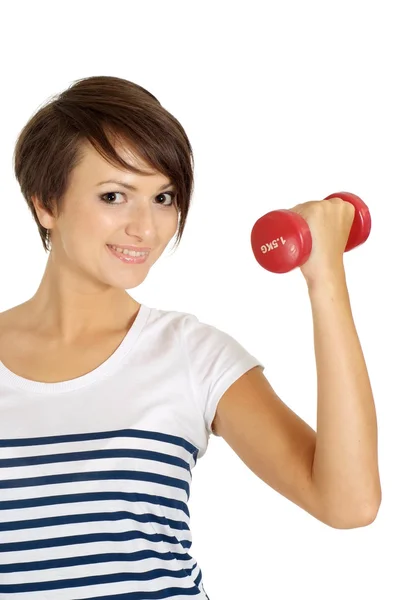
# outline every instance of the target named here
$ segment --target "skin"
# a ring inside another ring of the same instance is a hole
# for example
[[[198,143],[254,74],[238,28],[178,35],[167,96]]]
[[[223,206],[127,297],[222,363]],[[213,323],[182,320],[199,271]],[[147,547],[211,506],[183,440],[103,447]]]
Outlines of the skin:
[[[178,209],[167,192],[173,190],[172,185],[160,194],[159,189],[168,182],[168,178],[152,169],[136,157],[133,152],[120,145],[115,145],[117,152],[130,164],[146,170],[149,174],[141,175],[119,169],[105,161],[90,144],[84,144],[84,160],[74,169],[65,199],[65,210],[57,217],[53,217],[42,208],[36,197],[32,199],[41,225],[51,230],[52,247],[42,280],[36,293],[23,307],[29,310],[30,319],[40,328],[37,332],[48,339],[56,339],[62,344],[71,345],[97,333],[127,330],[140,306],[125,290],[139,286],[146,278],[150,269],[161,255],[177,231],[178,223]],[[107,244],[129,244],[152,249],[145,263],[128,265],[113,256],[107,248]],[[120,179],[136,187],[138,192],[130,191],[117,184],[105,184],[96,188],[97,183],[109,179]],[[120,192],[114,196],[105,196],[114,203],[108,204],[99,199],[99,195]]]
[[[303,216],[310,226],[313,242],[313,250],[307,262],[301,267],[308,289],[312,312],[318,388],[317,421],[317,432],[311,472],[311,479],[321,506],[332,521],[344,527],[372,523],[376,517],[382,499],[378,462],[377,420],[373,393],[362,349],[353,319],[344,266],[344,252],[353,221],[355,208],[338,197],[321,202],[310,201],[293,209]]]

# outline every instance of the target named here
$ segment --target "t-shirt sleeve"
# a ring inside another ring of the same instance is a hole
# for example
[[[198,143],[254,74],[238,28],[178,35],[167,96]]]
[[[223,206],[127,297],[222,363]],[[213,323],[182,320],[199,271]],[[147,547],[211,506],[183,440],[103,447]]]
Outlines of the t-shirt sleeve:
[[[211,325],[200,322],[195,316],[191,315],[185,319],[184,328],[184,345],[187,355],[195,399],[203,415],[206,428],[209,435],[214,434],[211,428],[219,401],[227,389],[241,376],[252,368],[259,365],[264,369],[264,365],[254,356],[247,351],[240,343],[227,333]]]

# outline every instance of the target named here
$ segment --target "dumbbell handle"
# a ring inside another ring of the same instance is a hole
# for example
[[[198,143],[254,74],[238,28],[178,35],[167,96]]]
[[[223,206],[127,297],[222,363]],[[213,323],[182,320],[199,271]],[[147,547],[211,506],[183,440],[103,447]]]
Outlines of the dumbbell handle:
[[[299,214],[290,210],[285,209],[268,212],[256,222],[251,233],[251,243],[254,255],[259,264],[268,271],[276,273],[286,273],[302,265],[308,260],[312,247],[312,236],[306,220]],[[345,251],[346,252],[365,242],[369,235],[371,228],[371,217],[367,206],[357,195],[347,192],[339,192],[327,196],[325,200],[337,197],[349,202],[355,207],[355,214]]]

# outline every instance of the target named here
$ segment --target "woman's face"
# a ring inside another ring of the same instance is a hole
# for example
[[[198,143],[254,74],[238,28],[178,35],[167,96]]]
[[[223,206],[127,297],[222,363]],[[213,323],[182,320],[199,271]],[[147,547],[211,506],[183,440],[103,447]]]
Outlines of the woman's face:
[[[174,198],[174,188],[165,176],[153,171],[130,152],[121,147],[115,147],[120,156],[130,164],[147,171],[149,175],[140,175],[118,169],[104,160],[90,144],[85,144],[83,160],[73,171],[67,193],[64,199],[62,214],[57,218],[42,214],[41,222],[43,226],[51,229],[51,261],[58,268],[72,269],[76,275],[91,279],[96,286],[100,282],[106,285],[124,289],[134,288],[143,282],[152,265],[157,261],[176,232],[178,225],[178,212]],[[144,263],[124,263],[110,251],[109,245],[131,245],[150,250]],[[100,183],[108,180],[119,180],[136,189],[129,189],[118,183]]]

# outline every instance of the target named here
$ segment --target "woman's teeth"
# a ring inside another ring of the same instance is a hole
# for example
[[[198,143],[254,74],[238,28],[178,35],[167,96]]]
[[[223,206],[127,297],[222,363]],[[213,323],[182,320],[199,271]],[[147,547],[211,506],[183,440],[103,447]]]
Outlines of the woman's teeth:
[[[149,253],[147,252],[141,252],[131,251],[127,249],[123,249],[115,246],[109,246],[112,248],[116,251],[120,253],[134,257],[145,256]]]

